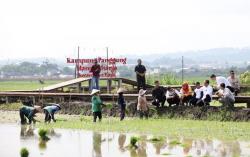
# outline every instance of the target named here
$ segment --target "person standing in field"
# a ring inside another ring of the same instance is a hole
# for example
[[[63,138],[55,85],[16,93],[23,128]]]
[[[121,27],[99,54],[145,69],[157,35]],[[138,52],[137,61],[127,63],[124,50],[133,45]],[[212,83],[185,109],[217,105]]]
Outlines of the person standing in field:
[[[90,72],[93,74],[91,82],[91,86],[90,90],[94,89],[98,89],[99,91],[99,81],[101,69],[100,65],[98,63],[97,59],[94,60],[94,65],[92,65]]]
[[[141,59],[138,59],[137,62],[138,64],[135,68],[136,77],[137,81],[137,85],[138,91],[141,89],[147,90],[146,89],[146,78],[145,80],[146,69],[144,65],[142,65],[142,63]]]
[[[220,90],[215,94],[217,94],[219,98],[219,102],[223,103],[222,104],[222,106],[232,108],[234,107],[235,98],[233,94],[230,90],[230,89],[226,87],[224,83],[221,83],[220,88]]]
[[[93,122],[96,122],[97,116],[99,119],[100,122],[102,118],[102,106],[103,104],[101,100],[99,95],[100,91],[101,90],[93,89],[91,93],[92,97],[91,99],[92,103],[93,120]]]
[[[120,121],[124,120],[125,116],[126,106],[126,104],[123,94],[125,91],[125,89],[121,88],[119,88],[117,92],[118,94],[118,104],[120,108]]]
[[[240,91],[240,82],[239,78],[235,76],[235,73],[232,69],[230,72],[230,75],[227,79],[231,84],[234,89],[235,96],[237,96]]]
[[[59,104],[58,104],[52,103],[54,104],[49,104],[49,105],[43,108],[45,116],[45,124],[46,122],[50,123],[51,122],[51,118],[55,123],[56,121],[54,117],[54,114],[60,110],[61,110],[61,108]]]
[[[161,104],[161,107],[165,107],[164,106],[166,99],[166,91],[164,87],[160,86],[160,82],[159,81],[155,81],[155,86],[152,91],[152,95],[153,99],[152,104],[157,107],[159,107]]]
[[[42,112],[41,106],[33,106],[35,107],[29,106],[25,106],[21,107],[19,111],[21,122],[22,126],[23,124],[27,124],[27,119],[29,120],[29,124],[33,123],[31,122],[36,123],[36,120],[34,118],[36,114],[36,113],[41,112]]]
[[[140,117],[142,120],[143,116],[147,119],[148,117],[148,113],[149,109],[147,104],[146,95],[145,97],[146,90],[140,89],[138,99],[137,109],[139,112]]]
[[[210,76],[211,80],[216,81],[217,87],[216,89],[219,90],[220,88],[220,86],[223,82],[227,88],[230,89],[231,92],[234,92],[234,88],[232,87],[230,82],[224,77],[220,76],[215,76],[217,75],[213,74]]]

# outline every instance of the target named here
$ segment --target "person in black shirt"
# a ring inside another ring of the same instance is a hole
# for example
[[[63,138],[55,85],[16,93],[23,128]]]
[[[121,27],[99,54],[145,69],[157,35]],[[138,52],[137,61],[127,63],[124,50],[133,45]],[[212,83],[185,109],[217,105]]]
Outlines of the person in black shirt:
[[[166,99],[165,93],[166,95],[166,89],[164,87],[160,86],[160,85],[159,81],[155,81],[155,86],[153,90],[152,91],[152,95],[153,99],[152,104],[156,106],[157,107],[159,107],[161,103],[161,107],[163,107],[165,103]]]
[[[120,108],[120,121],[124,120],[125,116],[126,108],[126,104],[123,94],[125,91],[125,89],[121,88],[119,88],[117,92],[118,94],[118,104]]]
[[[137,61],[138,65],[135,67],[136,76],[137,80],[137,84],[138,92],[141,88],[145,90],[146,90],[146,82],[145,77],[146,69],[144,65],[142,65],[142,63],[141,59],[138,59]]]

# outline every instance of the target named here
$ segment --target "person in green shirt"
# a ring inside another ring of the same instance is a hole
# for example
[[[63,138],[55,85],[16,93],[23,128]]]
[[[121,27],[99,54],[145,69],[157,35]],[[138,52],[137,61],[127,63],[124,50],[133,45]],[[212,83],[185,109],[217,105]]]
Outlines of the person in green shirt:
[[[27,124],[27,119],[29,120],[29,124],[33,123],[31,122],[35,123],[37,121],[34,118],[36,113],[43,111],[41,110],[41,106],[33,106],[35,107],[29,106],[24,106],[22,107],[21,107],[19,111],[21,122],[22,126],[23,124]]]
[[[93,89],[91,93],[92,97],[91,99],[92,105],[93,119],[94,117],[93,122],[96,122],[97,116],[99,119],[100,122],[102,118],[102,111],[101,113],[103,103],[102,102],[99,95],[100,91],[101,90]]]

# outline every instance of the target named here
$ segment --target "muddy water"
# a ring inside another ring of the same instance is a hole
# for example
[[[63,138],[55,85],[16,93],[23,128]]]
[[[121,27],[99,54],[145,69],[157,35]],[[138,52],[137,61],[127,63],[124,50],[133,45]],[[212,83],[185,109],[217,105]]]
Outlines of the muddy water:
[[[170,156],[208,156],[223,157],[250,156],[250,141],[231,141],[207,140],[196,140],[181,138],[177,139],[169,138],[164,138],[163,141],[154,143],[146,139],[151,139],[153,136],[112,133],[103,133],[88,131],[78,130],[60,129],[50,130],[49,133],[50,140],[47,142],[40,141],[36,129],[31,126],[23,126],[12,124],[0,124],[0,157],[18,157],[19,155],[20,148],[27,147],[30,152],[30,157],[147,157]],[[127,147],[131,136],[139,136],[142,140],[137,144],[139,149],[131,149]]]

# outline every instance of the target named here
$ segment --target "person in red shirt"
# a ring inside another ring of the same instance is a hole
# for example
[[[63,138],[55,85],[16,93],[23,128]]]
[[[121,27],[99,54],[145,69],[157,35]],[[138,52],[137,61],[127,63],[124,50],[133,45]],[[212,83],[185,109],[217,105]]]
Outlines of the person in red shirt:
[[[95,65],[92,65],[90,72],[93,74],[92,79],[91,86],[91,90],[94,89],[98,89],[99,91],[99,81],[101,69],[100,65],[98,63],[97,59],[95,59],[94,64]]]

